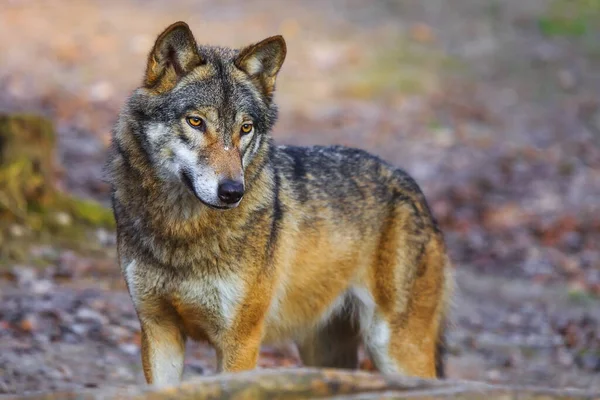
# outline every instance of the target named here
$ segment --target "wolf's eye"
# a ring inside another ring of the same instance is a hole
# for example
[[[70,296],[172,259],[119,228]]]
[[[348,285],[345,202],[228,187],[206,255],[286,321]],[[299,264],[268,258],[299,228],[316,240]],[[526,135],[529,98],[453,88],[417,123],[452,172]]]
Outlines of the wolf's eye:
[[[251,133],[253,129],[253,124],[249,123],[246,123],[241,126],[241,131],[240,129],[241,135],[245,135]]]
[[[204,125],[204,120],[203,122],[202,118],[191,116],[186,118],[187,123],[193,128],[196,129],[202,129]]]

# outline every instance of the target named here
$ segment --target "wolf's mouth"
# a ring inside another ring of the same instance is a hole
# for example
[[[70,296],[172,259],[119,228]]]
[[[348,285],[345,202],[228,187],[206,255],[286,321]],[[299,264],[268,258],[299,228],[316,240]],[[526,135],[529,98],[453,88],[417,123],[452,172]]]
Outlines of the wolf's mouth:
[[[183,171],[182,174],[182,180],[189,190],[197,197],[198,197],[194,189],[193,185],[192,180],[188,171]]]
[[[208,203],[201,198],[196,192],[193,185],[193,181],[190,172],[186,170],[183,170],[181,176],[182,181],[185,185],[198,200],[205,205],[211,208],[222,210],[226,210],[232,208],[225,206],[220,206]]]

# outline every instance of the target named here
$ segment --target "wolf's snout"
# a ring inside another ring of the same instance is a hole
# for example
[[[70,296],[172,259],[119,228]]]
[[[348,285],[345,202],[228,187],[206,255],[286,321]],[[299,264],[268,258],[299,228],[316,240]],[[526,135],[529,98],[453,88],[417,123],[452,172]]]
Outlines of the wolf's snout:
[[[243,183],[231,180],[224,180],[219,184],[218,189],[218,195],[219,199],[225,203],[229,204],[233,204],[238,202],[242,197],[244,193],[244,187]]]

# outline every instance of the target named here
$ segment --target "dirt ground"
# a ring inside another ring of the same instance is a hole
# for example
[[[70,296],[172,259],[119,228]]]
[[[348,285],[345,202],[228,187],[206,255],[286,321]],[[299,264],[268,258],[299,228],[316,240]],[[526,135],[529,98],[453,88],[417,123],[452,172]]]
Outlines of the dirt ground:
[[[280,75],[276,96],[281,114],[273,135],[278,142],[289,144],[341,144],[365,148],[404,168],[418,180],[445,232],[457,272],[459,291],[449,334],[448,375],[453,378],[600,390],[600,91],[600,5],[588,0],[460,0],[382,1],[334,0],[162,1],[8,0],[0,12],[0,111],[31,111],[47,115],[55,122],[59,136],[57,159],[62,167],[62,189],[109,204],[108,189],[101,176],[110,129],[126,96],[141,80],[146,56],[156,35],[174,20],[187,20],[199,42],[237,47],[276,34],[285,35],[289,53]],[[10,265],[0,271],[0,394],[143,382],[139,354],[139,326],[115,261],[114,233],[98,229],[96,238],[103,251],[92,256],[56,246],[33,246],[32,258],[51,266],[42,269],[29,262]],[[185,376],[214,373],[214,353],[204,345],[189,344]],[[291,345],[263,348],[259,365],[264,368],[301,365]]]

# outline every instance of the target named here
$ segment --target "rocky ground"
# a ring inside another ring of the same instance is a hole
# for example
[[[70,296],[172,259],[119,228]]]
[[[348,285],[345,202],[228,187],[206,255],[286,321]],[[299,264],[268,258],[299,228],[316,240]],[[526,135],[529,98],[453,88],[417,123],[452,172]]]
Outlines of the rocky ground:
[[[0,13],[0,111],[33,111],[51,117],[59,133],[57,159],[62,167],[60,184],[64,190],[108,204],[108,191],[101,174],[110,128],[126,95],[138,84],[153,37],[174,20],[187,20],[200,42],[238,46],[281,32],[288,42],[288,56],[279,81],[277,97],[282,115],[273,135],[280,143],[303,144],[338,143],[365,148],[407,169],[421,185],[446,234],[456,268],[460,291],[449,336],[449,377],[600,390],[600,174],[599,44],[600,6],[585,0],[515,0],[482,2],[475,0],[382,1],[371,3],[349,0],[269,2],[265,0],[227,1],[77,1],[10,0]],[[28,259],[0,268],[0,393],[142,383],[139,358],[139,327],[115,262],[114,233],[99,229],[95,234],[100,250],[88,255],[56,245],[32,246]],[[190,344],[185,375],[211,374],[214,369],[213,352],[203,345]],[[288,345],[263,349],[261,367],[300,365],[294,349]]]

